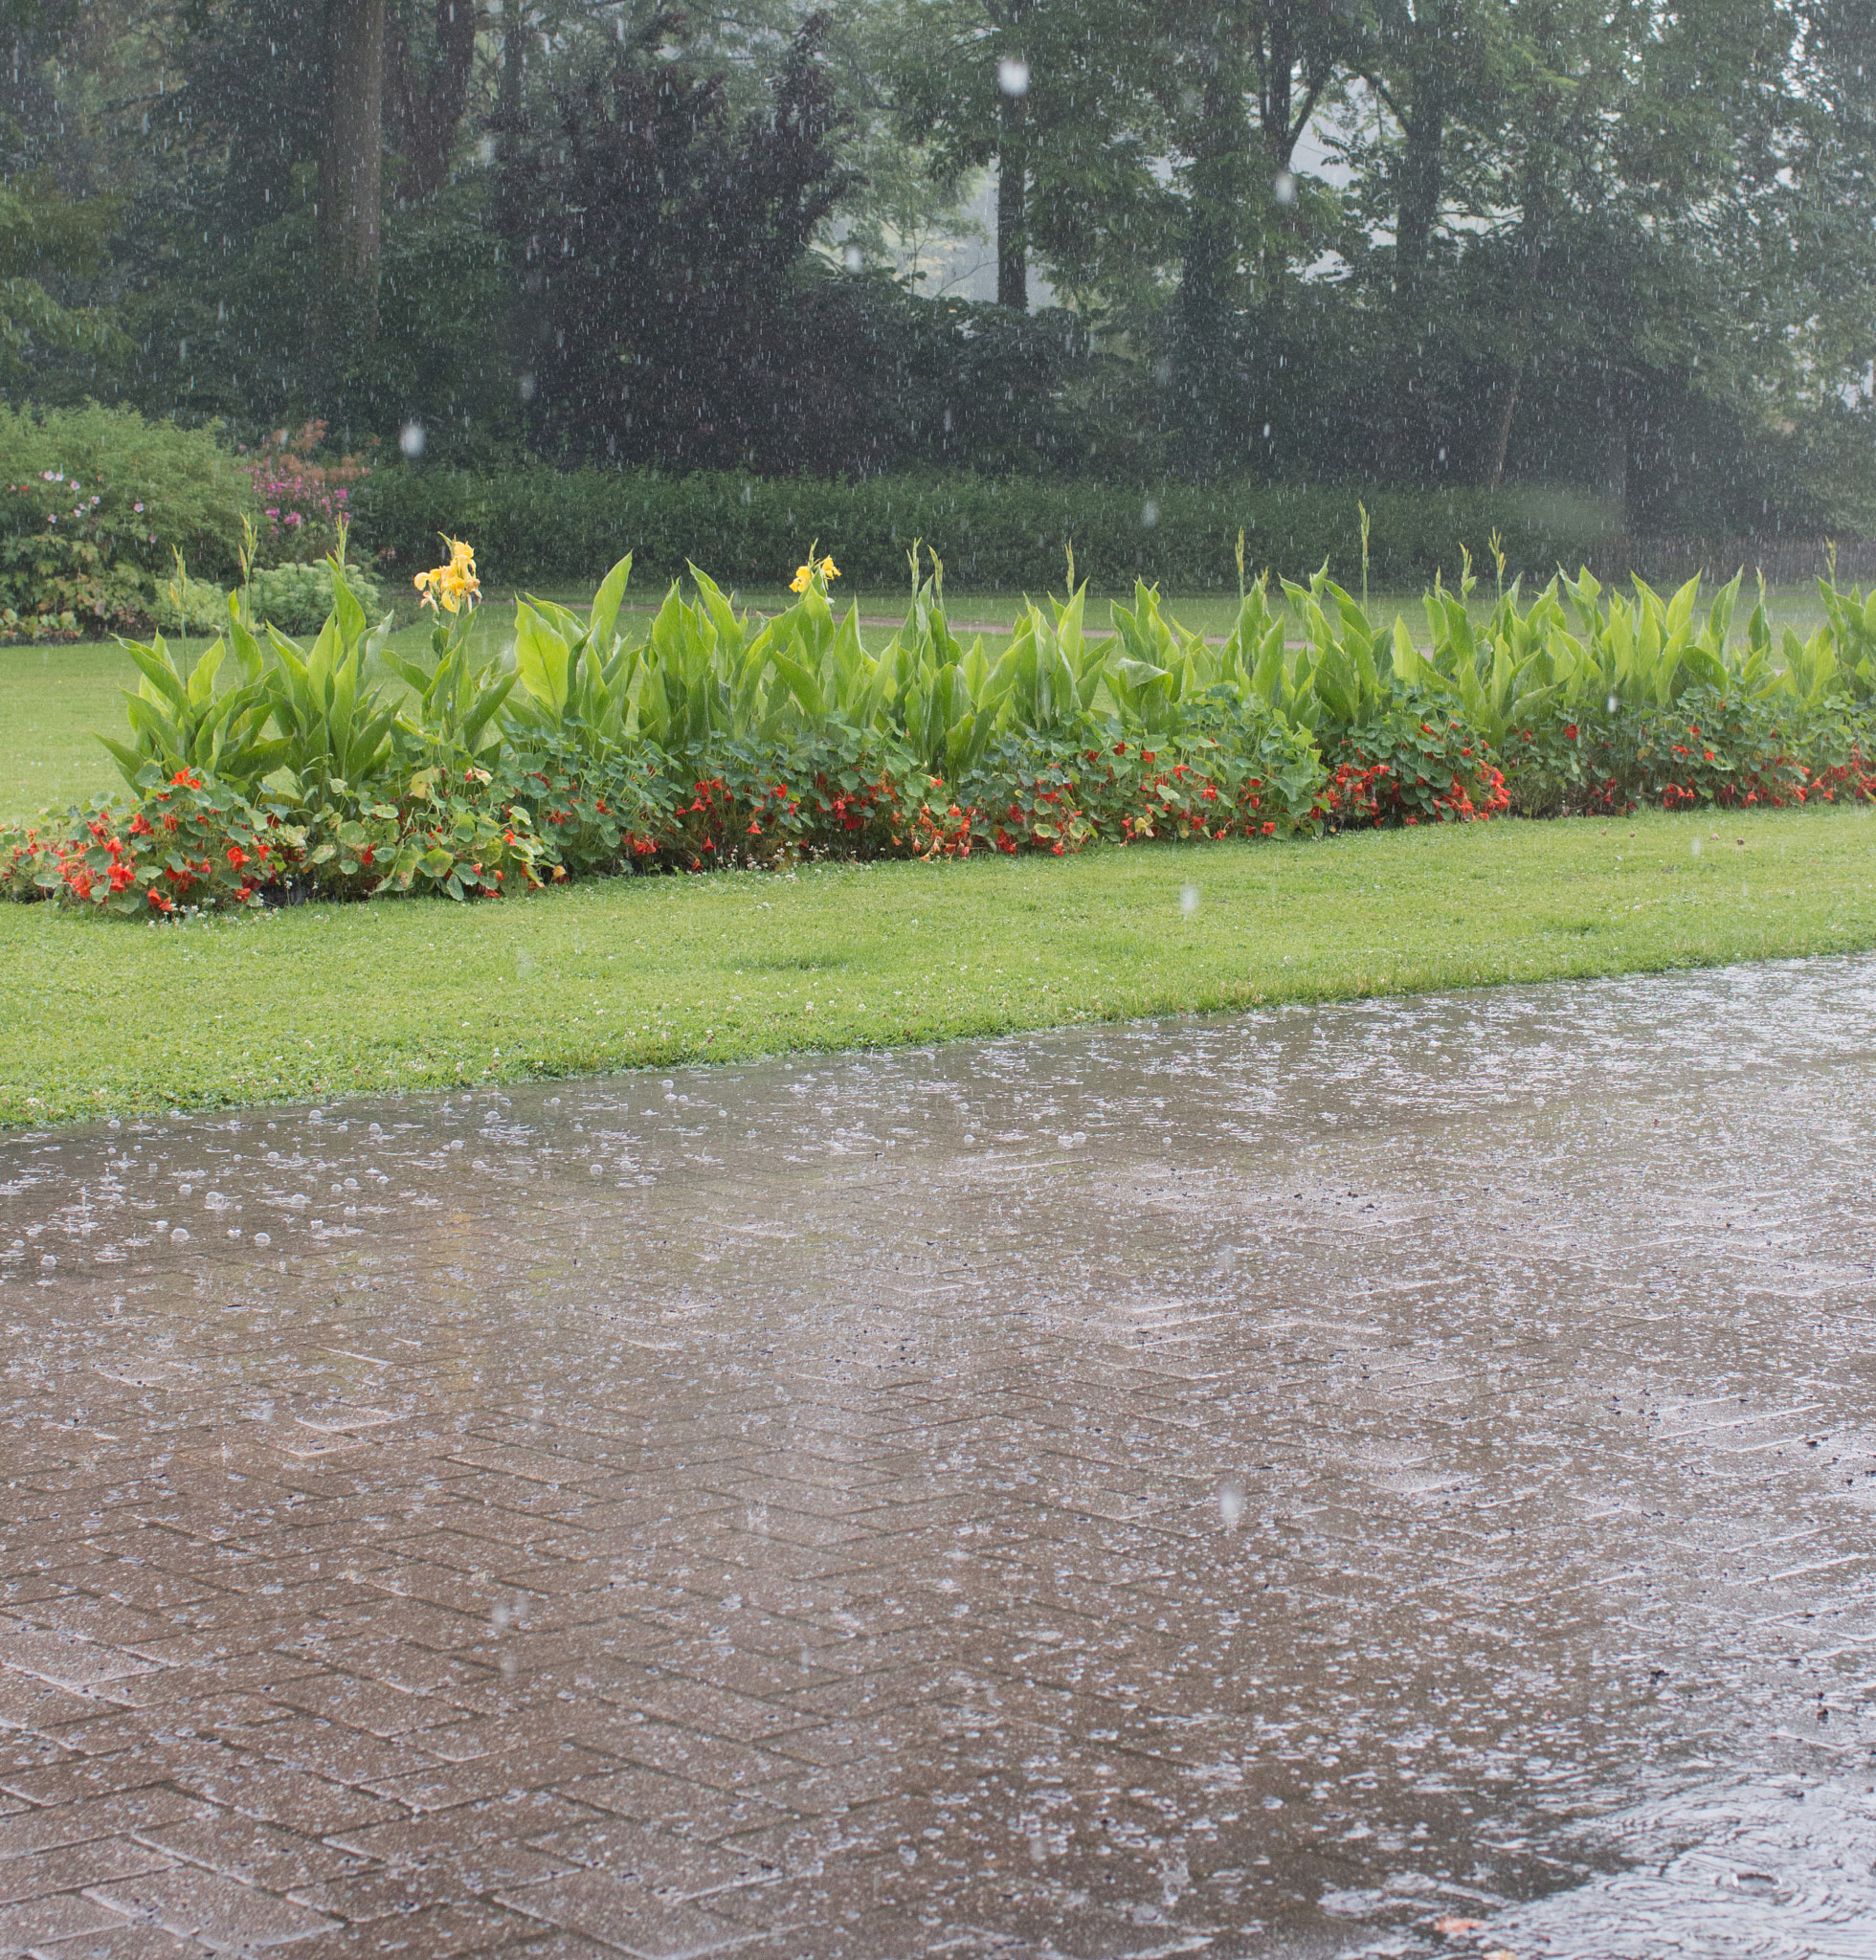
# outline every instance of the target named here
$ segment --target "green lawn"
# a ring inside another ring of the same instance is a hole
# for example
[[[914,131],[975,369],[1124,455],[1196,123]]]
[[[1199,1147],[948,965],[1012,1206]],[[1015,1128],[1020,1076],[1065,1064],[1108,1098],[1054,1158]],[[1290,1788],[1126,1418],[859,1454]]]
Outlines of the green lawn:
[[[1077,858],[819,867],[795,874],[619,880],[468,908],[435,900],[327,905],[168,925],[133,924],[34,906],[0,906],[0,1125],[123,1112],[313,1099],[814,1049],[923,1041],[1072,1023],[1866,948],[1876,945],[1876,821],[1857,811],[1538,823],[1347,835],[1319,843],[1110,849]]]

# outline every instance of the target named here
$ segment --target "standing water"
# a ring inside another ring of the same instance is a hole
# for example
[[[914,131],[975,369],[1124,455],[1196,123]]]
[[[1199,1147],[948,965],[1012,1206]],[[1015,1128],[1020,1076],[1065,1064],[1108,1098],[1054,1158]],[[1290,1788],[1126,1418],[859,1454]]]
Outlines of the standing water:
[[[7,1483],[0,1580],[0,1946],[151,1924],[214,1947],[484,1952],[563,1932],[552,1951],[1135,1954],[1876,1955],[1876,961],[1842,961],[1065,1034],[969,1046],[23,1135],[0,1147]]]

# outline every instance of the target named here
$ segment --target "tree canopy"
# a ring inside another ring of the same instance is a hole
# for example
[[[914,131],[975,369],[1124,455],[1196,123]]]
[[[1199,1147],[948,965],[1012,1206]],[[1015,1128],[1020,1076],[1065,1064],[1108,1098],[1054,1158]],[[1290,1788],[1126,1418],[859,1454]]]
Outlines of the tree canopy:
[[[112,399],[257,431],[323,417],[342,443],[420,428],[430,457],[530,451],[568,459],[824,472],[915,466],[1457,484],[1547,482],[1595,494],[1633,526],[1876,528],[1876,13],[1862,0],[860,0],[823,16],[801,0],[0,0],[0,360],[14,396]],[[930,273],[983,234],[984,291],[960,298]]]

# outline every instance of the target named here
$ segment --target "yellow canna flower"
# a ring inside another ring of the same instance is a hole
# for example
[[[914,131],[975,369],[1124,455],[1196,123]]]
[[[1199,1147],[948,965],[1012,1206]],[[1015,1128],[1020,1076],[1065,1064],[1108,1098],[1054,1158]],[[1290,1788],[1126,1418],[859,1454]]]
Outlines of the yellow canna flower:
[[[815,574],[812,565],[804,564],[798,568],[790,587],[791,590],[797,594],[804,592],[812,582]]]
[[[414,576],[413,584],[422,593],[421,604],[455,614],[466,605],[472,608],[480,596],[480,586],[476,572],[473,547],[465,542],[445,537],[443,541],[450,549],[450,564]]]
[[[823,579],[838,578],[840,574],[831,555],[825,557],[820,561],[819,571]]]

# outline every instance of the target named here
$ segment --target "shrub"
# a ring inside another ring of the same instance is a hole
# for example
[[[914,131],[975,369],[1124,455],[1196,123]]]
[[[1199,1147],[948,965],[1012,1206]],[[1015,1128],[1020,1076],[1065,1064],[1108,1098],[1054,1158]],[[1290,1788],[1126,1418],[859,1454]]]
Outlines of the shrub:
[[[52,898],[129,917],[259,905],[262,892],[279,886],[298,865],[304,837],[278,807],[256,807],[226,784],[185,768],[167,778],[154,764],[143,770],[137,791],[126,803],[99,805],[0,832],[0,891],[12,898]]]
[[[339,546],[340,529],[349,522],[352,488],[369,473],[369,467],[356,455],[321,462],[315,454],[324,437],[326,425],[315,419],[292,434],[280,430],[253,452],[239,451],[259,508],[257,534],[259,563],[266,566],[313,568]],[[281,620],[282,631],[309,630],[289,627]],[[316,629],[324,611],[309,624]]]
[[[270,623],[288,635],[299,635],[316,634],[333,606],[332,575],[324,565],[288,563],[270,567],[255,567],[246,590],[255,623]],[[346,584],[374,623],[387,610],[382,584],[368,573],[347,566]]]
[[[241,545],[241,519],[257,509],[250,480],[211,431],[191,430],[95,404],[73,410],[0,408],[0,623],[15,637],[53,632],[96,635],[135,629],[146,617],[178,551],[211,578],[234,572]]]
[[[694,559],[727,583],[770,588],[806,538],[838,539],[846,575],[875,590],[905,588],[907,552],[917,538],[937,549],[953,586],[1039,591],[1061,587],[1065,547],[1073,544],[1078,576],[1116,590],[1139,578],[1192,591],[1233,588],[1235,540],[1241,525],[1252,564],[1302,575],[1329,561],[1338,577],[1352,584],[1361,576],[1361,532],[1356,492],[1246,484],[1130,489],[1073,479],[893,476],[847,481],[757,478],[734,472],[670,476],[645,471],[525,469],[492,476],[402,464],[375,472],[354,495],[361,541],[385,563],[428,565],[438,534],[475,537],[486,578],[515,585],[593,580],[629,550],[641,576],[680,577]],[[1370,576],[1376,584],[1402,584],[1458,571],[1463,545],[1481,557],[1495,527],[1502,533],[1508,569],[1542,575],[1584,562],[1603,528],[1593,508],[1507,492],[1382,492],[1371,498]]]
[[[1509,794],[1485,737],[1439,703],[1423,696],[1412,696],[1346,733],[1329,760],[1329,777],[1324,799],[1327,810],[1342,826],[1462,822],[1495,816],[1509,808]]]

